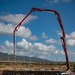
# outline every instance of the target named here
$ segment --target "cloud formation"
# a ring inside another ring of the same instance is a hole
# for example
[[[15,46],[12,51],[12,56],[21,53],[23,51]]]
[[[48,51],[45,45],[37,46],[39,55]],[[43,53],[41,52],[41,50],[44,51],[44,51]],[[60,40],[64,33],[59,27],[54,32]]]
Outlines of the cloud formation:
[[[34,35],[35,36],[31,36],[29,39],[32,41],[38,40],[39,38],[38,37]]]
[[[67,45],[73,47],[71,46],[75,46],[75,39],[68,39],[67,41]]]
[[[1,23],[0,21],[0,34],[8,34],[6,35],[11,34],[12,34],[13,30],[13,25],[12,24],[8,24],[6,25],[5,23]]]
[[[67,46],[73,47],[74,45],[75,47],[75,31],[71,32],[70,34],[66,34],[66,40]],[[57,31],[57,35],[62,36],[62,35],[61,31]]]
[[[0,16],[0,19],[7,22],[14,24],[12,25],[16,25],[27,15],[19,14],[11,14],[4,16]],[[23,23],[23,24],[27,24],[28,23],[32,20],[38,19],[37,18],[37,16],[33,16],[32,15],[28,16],[28,17]]]
[[[48,58],[49,60],[51,55],[55,55],[59,54],[63,55],[63,51],[61,50],[57,50],[55,46],[51,45],[47,45],[39,42],[37,43],[33,43],[32,45],[32,43],[27,41],[27,40],[23,38],[22,41],[16,43],[16,55],[24,56],[23,55],[25,56],[36,57],[44,59],[47,59]],[[1,52],[10,53],[8,54],[13,54],[13,43],[8,41],[7,39],[5,42],[5,45],[4,46],[0,46],[1,50]]]
[[[46,39],[45,43],[52,44],[58,43],[57,42],[55,39],[51,38],[47,40]]]
[[[71,47],[75,46],[75,31],[71,32],[70,34],[66,34],[67,44],[69,46],[73,46]]]
[[[62,55],[64,55],[64,51],[59,49],[55,49],[57,48],[53,45],[48,45],[50,44],[54,44],[58,42],[54,39],[52,38],[51,38],[45,41],[45,43],[50,43],[47,45],[39,42],[37,43],[38,42],[32,43],[33,42],[29,42],[24,38],[28,38],[29,41],[29,39],[33,41],[36,40],[38,40],[38,37],[35,35],[33,35],[29,28],[25,27],[26,26],[21,26],[16,33],[17,36],[22,37],[23,37],[22,41],[16,43],[16,55],[19,55],[24,56],[22,55],[26,56],[30,56],[33,57],[31,56],[42,58],[50,59],[51,55],[55,54],[56,56],[57,54],[61,56]],[[14,31],[15,26],[19,21],[20,23],[20,20],[25,16],[22,14],[14,14],[16,15],[12,14],[11,15],[1,16],[0,17],[1,22],[0,23],[0,34],[5,35],[3,34],[12,35],[13,33],[13,29]],[[8,54],[13,54],[13,43],[8,41],[7,39],[5,42],[5,45],[4,46],[0,45],[1,52],[10,53]],[[69,46],[75,46],[75,31],[69,34],[66,34],[67,44]],[[29,16],[28,19],[22,24],[26,24],[33,20],[37,19],[37,16],[31,16],[33,15]],[[42,38],[47,39],[48,37],[44,31],[42,34]],[[61,32],[58,32],[58,35],[61,35]]]
[[[69,39],[75,39],[75,31],[71,32],[70,34],[66,34],[66,38]]]
[[[5,16],[0,16],[0,21],[1,19],[0,26],[0,34],[4,35],[4,34],[8,35],[12,35],[14,30],[15,26],[16,25],[26,16],[22,14],[10,14]],[[32,37],[32,33],[29,28],[24,27],[26,26],[21,26],[16,33],[16,36],[27,38],[28,38],[33,41],[38,39],[37,36],[33,35]],[[33,20],[37,19],[37,16],[33,16],[31,15],[22,23],[25,24],[26,24]],[[7,23],[6,24],[6,22],[7,22]]]
[[[0,23],[0,34],[4,35],[4,34],[8,35],[12,35],[13,34],[14,26],[11,24],[7,24],[7,25],[3,23]],[[21,26],[16,33],[17,36],[22,37],[26,37],[24,38],[30,37],[32,33],[31,32],[29,29],[30,28],[26,28],[23,26]]]

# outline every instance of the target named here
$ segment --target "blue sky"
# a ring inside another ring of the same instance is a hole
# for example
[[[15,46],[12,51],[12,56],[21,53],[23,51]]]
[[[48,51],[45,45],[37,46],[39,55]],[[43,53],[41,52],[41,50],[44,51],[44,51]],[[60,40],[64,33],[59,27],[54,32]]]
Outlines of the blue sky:
[[[0,52],[8,53],[9,54],[13,54],[13,38],[12,34],[15,27],[26,15],[31,9],[32,7],[41,8],[56,10],[59,12],[62,20],[66,35],[67,50],[68,52],[70,62],[71,61],[75,61],[75,20],[75,1],[73,0],[31,0],[33,1],[29,0],[0,0]],[[16,33],[16,55],[24,56],[35,57],[56,61],[56,60],[61,61],[65,61],[65,57],[64,52],[62,48],[60,38],[61,34],[61,30],[59,26],[59,24],[57,20],[55,15],[51,13],[45,12],[36,12],[38,11],[34,12],[24,21],[22,25],[18,30]]]

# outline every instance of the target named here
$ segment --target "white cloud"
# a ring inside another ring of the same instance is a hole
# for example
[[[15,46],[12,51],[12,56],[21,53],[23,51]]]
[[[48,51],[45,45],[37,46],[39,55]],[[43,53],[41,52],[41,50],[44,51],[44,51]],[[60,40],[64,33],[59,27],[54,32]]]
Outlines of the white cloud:
[[[21,20],[27,15],[21,14],[11,14],[4,16],[0,16],[0,19],[13,24],[16,25],[21,22]],[[28,23],[32,20],[38,19],[37,18],[37,16],[33,16],[32,15],[28,16],[28,18],[22,23],[24,24]]]
[[[9,40],[5,41],[5,45],[8,47],[13,47],[13,43],[8,41]]]
[[[0,34],[4,35],[2,34],[12,35],[13,33],[14,28],[12,24],[7,24],[7,25],[3,23],[0,23]],[[18,30],[16,34],[17,36],[22,37],[26,37],[24,38],[30,37],[32,33],[31,32],[29,29],[30,28],[26,28],[23,26],[21,26]]]
[[[65,54],[63,50],[60,50],[59,53],[63,55]]]
[[[5,24],[0,22],[0,34],[12,34],[13,30],[13,25],[11,24],[5,25]]]
[[[3,34],[12,35],[16,24],[18,24],[24,17],[24,15],[22,14],[14,14],[16,15],[12,14],[11,14],[4,16],[0,16],[0,20],[3,20],[3,22],[0,22],[0,34],[2,34],[5,35]],[[31,40],[37,40],[37,37],[34,35],[33,37],[32,34],[29,28],[24,27],[26,26],[21,26],[16,33],[17,36],[26,38],[31,37]],[[34,16],[30,15],[23,24],[29,23],[31,20],[37,19],[37,16]],[[8,23],[5,23],[6,22]]]
[[[70,34],[66,34],[66,38],[69,39],[75,39],[75,31],[71,32]]]
[[[48,59],[49,60],[53,55],[58,56],[56,55],[60,56],[66,57],[65,56],[65,54],[63,50],[57,49],[56,48],[54,45],[46,45],[42,43],[35,43],[31,44],[33,43],[27,41],[27,40],[23,38],[22,41],[16,43],[16,55],[24,56],[35,57],[41,58],[44,59]],[[13,54],[13,43],[8,41],[7,39],[5,42],[5,45],[3,46],[0,45],[0,50],[1,48],[0,52],[11,54]],[[69,57],[74,57],[75,52],[74,51],[70,51],[69,49],[68,54],[69,52]],[[60,61],[62,58],[63,57],[61,57]],[[56,57],[55,56],[55,58],[56,58]]]
[[[38,37],[34,35],[35,36],[31,36],[29,39],[32,41],[38,40]]]
[[[26,38],[31,36],[32,33],[31,32],[29,29],[30,28],[26,28],[23,26],[21,26],[16,33],[18,35],[16,36],[25,37]]]
[[[13,54],[13,48],[8,45],[2,45],[4,46],[0,45],[0,52],[4,53]],[[9,41],[9,43],[10,43],[10,42]],[[8,48],[8,46],[9,46],[9,47]]]
[[[59,54],[57,49],[54,53],[57,54]]]
[[[42,34],[42,38],[46,38],[44,39],[48,38],[46,34],[45,33],[44,31]]]
[[[56,39],[51,38],[45,41],[45,43],[53,44],[58,42],[55,40]]]
[[[22,41],[16,43],[16,55],[24,56],[22,55],[27,56],[32,56],[42,58],[47,58],[45,59],[50,58],[50,54],[51,55],[54,54],[52,55],[58,54],[62,54],[60,51],[55,48],[55,46],[51,45],[47,45],[40,43],[35,43],[31,44],[33,43],[27,41],[26,39],[22,39]],[[13,54],[13,45],[12,47],[13,43],[11,41],[10,43],[7,39],[7,41],[5,41],[5,45],[4,46],[0,46],[1,51],[0,52],[4,52],[9,54]]]
[[[75,39],[75,31],[74,31],[69,34],[67,34],[65,33],[67,39]],[[56,31],[57,35],[62,36],[62,32],[58,30]]]
[[[32,45],[29,41],[28,43],[26,39],[22,39],[22,41],[17,43],[17,46],[27,50],[33,47],[32,46]]]
[[[70,34],[66,34],[66,41],[67,45],[71,47],[72,45],[72,47],[75,46],[75,31],[71,32]],[[63,34],[59,31],[57,31],[57,35],[61,36]]]
[[[33,46],[35,48],[38,50],[46,51],[51,50],[51,51],[56,49],[55,48],[53,45],[48,46],[41,43],[34,43]]]
[[[67,41],[67,45],[70,46],[75,46],[75,39],[68,39]]]
[[[68,46],[75,46],[75,31],[71,32],[70,34],[66,34],[66,41]]]

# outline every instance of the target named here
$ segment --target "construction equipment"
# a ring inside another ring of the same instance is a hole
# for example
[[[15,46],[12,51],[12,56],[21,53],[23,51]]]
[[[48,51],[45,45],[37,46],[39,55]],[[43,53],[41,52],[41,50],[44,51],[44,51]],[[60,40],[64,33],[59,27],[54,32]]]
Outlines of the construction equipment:
[[[62,36],[60,38],[62,41],[62,46],[64,50],[65,54],[66,60],[67,71],[71,70],[70,69],[70,66],[68,56],[66,45],[65,34],[64,28],[59,14],[56,10],[43,9],[39,8],[32,8],[30,11],[23,19],[15,28],[13,32],[13,41],[14,55],[14,62],[16,59],[16,53],[15,55],[16,47],[16,42],[15,38],[16,40],[15,33],[18,29],[19,29],[22,24],[23,21],[33,12],[37,11],[42,12],[42,11],[46,12],[50,12],[56,15],[57,17],[57,21],[58,19],[59,25],[60,27],[62,32]]]

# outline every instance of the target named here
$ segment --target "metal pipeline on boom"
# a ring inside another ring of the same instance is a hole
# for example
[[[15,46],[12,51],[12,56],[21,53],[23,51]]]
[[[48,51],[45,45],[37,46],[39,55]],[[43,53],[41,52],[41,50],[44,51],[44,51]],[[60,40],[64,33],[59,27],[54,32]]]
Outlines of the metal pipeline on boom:
[[[24,20],[33,12],[37,11],[41,12],[41,11],[54,13],[57,17],[57,19],[59,23],[59,25],[61,29],[62,33],[62,37],[59,38],[63,41],[62,45],[65,53],[66,62],[67,70],[71,69],[70,68],[70,66],[68,56],[66,45],[65,34],[64,28],[59,14],[56,10],[45,9],[37,8],[32,8],[30,11],[23,19],[15,28],[13,32],[13,39],[14,37],[13,41],[14,40],[13,42],[14,46],[13,44],[14,48],[13,46],[14,50],[14,60],[16,60],[16,53],[15,55],[16,49],[16,42],[15,38],[16,40],[15,34],[17,33],[15,33],[21,25]]]

